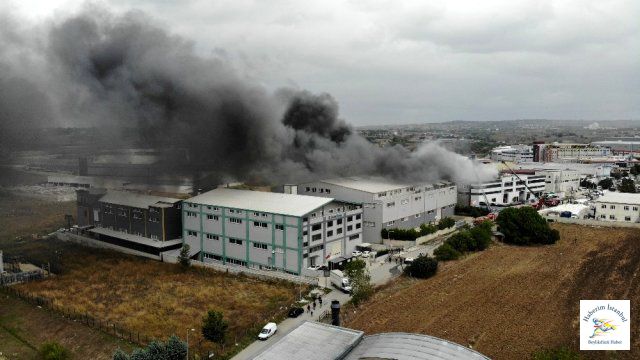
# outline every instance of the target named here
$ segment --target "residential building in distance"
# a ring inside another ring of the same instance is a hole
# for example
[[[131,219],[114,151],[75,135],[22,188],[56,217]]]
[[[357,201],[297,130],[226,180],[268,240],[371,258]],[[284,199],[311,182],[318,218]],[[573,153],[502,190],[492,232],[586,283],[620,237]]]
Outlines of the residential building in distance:
[[[505,161],[517,163],[528,162],[533,162],[533,147],[529,145],[509,145],[507,146],[503,146],[497,147],[491,150],[490,156],[491,160],[496,161]]]
[[[519,178],[514,175],[503,175],[492,181],[458,186],[458,204],[462,206],[506,206],[531,202],[536,198],[541,196],[545,191],[545,175],[534,175],[518,174]],[[526,188],[527,185],[534,195],[532,195]]]
[[[376,177],[345,177],[347,178],[330,179],[307,183],[298,185],[298,193],[308,195],[330,197],[343,201],[362,205],[364,218],[363,227],[364,241],[368,243],[382,243],[381,229],[399,228],[406,229],[418,227],[422,224],[437,221],[447,216],[453,215],[456,202],[456,185],[450,182],[426,183],[399,183]]]
[[[640,222],[640,194],[632,193],[607,192],[595,200],[595,219],[603,221],[611,221],[630,222],[635,223]]]
[[[593,146],[597,146],[610,148],[614,155],[633,154],[640,154],[640,137],[628,137],[626,138],[614,138],[609,140],[599,141],[595,141],[590,144]]]
[[[159,256],[161,252],[181,247],[181,199],[118,191],[105,191],[91,188],[77,190],[78,226],[80,230],[103,242],[141,252],[153,255]]]
[[[207,262],[215,261],[257,268],[267,268],[280,270],[295,275],[301,275],[307,267],[324,264],[333,258],[349,256],[356,246],[362,242],[362,205],[336,201],[332,198],[221,188],[219,188],[185,200],[183,210],[183,239],[198,255],[201,260]]]

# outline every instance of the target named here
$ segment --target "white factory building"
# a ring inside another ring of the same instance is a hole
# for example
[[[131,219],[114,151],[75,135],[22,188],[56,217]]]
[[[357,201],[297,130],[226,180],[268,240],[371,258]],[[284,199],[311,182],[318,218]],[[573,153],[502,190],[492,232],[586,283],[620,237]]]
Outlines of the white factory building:
[[[376,177],[348,177],[343,178],[323,180],[298,185],[298,193],[308,195],[330,197],[345,202],[362,204],[364,220],[363,225],[363,233],[364,241],[368,243],[382,243],[381,229],[399,228],[406,229],[417,227],[424,223],[435,222],[447,216],[453,215],[456,202],[456,188],[455,184],[448,182],[403,184]]]
[[[550,169],[535,171],[535,175],[541,175],[545,177],[545,192],[550,193],[548,192],[570,194],[578,190],[580,183],[580,175],[578,171],[562,169]]]
[[[334,198],[219,188],[183,201],[183,240],[201,260],[207,262],[216,261],[226,264],[235,264],[249,267],[276,269],[300,276],[308,266],[321,265],[332,258],[350,255],[357,245],[362,243],[362,209],[360,205],[335,201]]]
[[[458,186],[458,204],[462,206],[506,206],[523,203],[528,203],[534,200],[545,192],[545,175],[522,175],[518,175],[520,179],[514,175],[504,175],[492,181]],[[535,195],[534,197],[526,188],[525,183]]]
[[[607,192],[595,200],[595,219],[603,221],[610,221],[631,222],[635,223],[640,222],[640,194],[631,193]]]
[[[516,163],[529,162],[533,162],[533,147],[530,145],[509,145],[507,146],[503,146],[497,147],[491,150],[490,156],[491,160],[496,161],[507,161]]]

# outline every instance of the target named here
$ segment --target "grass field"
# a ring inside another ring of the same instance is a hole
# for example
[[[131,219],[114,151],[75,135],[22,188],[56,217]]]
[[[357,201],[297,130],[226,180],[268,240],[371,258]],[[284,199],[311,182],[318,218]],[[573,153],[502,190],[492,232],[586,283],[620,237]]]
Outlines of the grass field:
[[[537,349],[566,346],[577,351],[579,347],[579,299],[631,299],[631,314],[639,314],[640,307],[640,233],[637,229],[597,228],[560,224],[552,226],[560,231],[562,240],[553,246],[533,247],[520,247],[496,245],[485,251],[468,256],[458,261],[442,264],[436,277],[425,280],[413,280],[405,278],[382,289],[350,318],[345,325],[371,333],[395,331],[423,333],[447,339],[477,349],[495,360],[526,359]],[[632,350],[607,353],[593,351],[580,353],[586,359],[640,359],[640,322],[635,320],[632,324]]]
[[[53,300],[54,304],[104,320],[117,323],[128,329],[151,337],[164,339],[174,333],[184,339],[188,328],[197,329],[190,336],[190,342],[194,350],[206,351],[214,346],[203,341],[200,332],[201,318],[210,309],[222,311],[230,323],[228,334],[229,343],[243,345],[252,340],[256,331],[270,319],[282,316],[295,300],[300,289],[293,284],[282,282],[270,282],[203,269],[193,268],[183,272],[178,265],[167,264],[110,251],[87,248],[53,239],[43,239],[38,236],[63,226],[65,213],[75,214],[75,205],[71,203],[57,203],[12,195],[6,192],[0,192],[0,248],[5,251],[6,259],[17,255],[24,261],[32,262],[38,265],[50,263],[53,271],[58,275],[47,280],[16,286],[23,291]],[[227,352],[234,352],[235,345],[226,347]],[[113,351],[112,347],[104,347],[104,351],[109,354]],[[5,341],[0,338],[0,346]]]

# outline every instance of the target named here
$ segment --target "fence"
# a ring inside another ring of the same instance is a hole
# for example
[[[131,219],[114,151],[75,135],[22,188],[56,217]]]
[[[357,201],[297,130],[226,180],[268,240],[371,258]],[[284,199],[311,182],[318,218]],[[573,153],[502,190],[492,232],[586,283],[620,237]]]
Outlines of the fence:
[[[0,291],[6,294],[10,294],[29,303],[52,311],[70,320],[78,322],[97,330],[137,345],[144,346],[155,340],[155,339],[139,332],[133,331],[126,328],[119,324],[91,316],[87,313],[81,313],[74,310],[57,305],[52,300],[42,297],[36,296],[9,286],[4,285],[0,287]]]
[[[44,272],[40,270],[25,272],[13,273],[6,273],[0,274],[0,286],[7,286],[13,284],[43,279],[45,277]]]

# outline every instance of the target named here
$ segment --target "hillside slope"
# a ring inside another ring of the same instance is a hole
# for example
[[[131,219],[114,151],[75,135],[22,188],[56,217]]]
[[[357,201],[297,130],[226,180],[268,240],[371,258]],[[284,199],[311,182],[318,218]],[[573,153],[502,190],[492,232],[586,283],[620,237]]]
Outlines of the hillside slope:
[[[373,333],[394,331],[423,333],[451,340],[464,345],[469,345],[495,359],[527,359],[536,349],[566,345],[575,350],[579,350],[579,299],[630,299],[632,316],[635,320],[632,325],[632,352],[616,352],[615,359],[640,359],[640,322],[637,317],[640,310],[640,231],[633,229],[594,228],[556,223],[555,228],[561,232],[561,240],[556,245],[540,247],[519,247],[496,245],[484,252],[468,256],[459,261],[442,264],[436,277],[426,280],[402,279],[381,290],[355,314],[347,320],[347,326]],[[581,352],[588,359],[604,358],[602,352]]]

